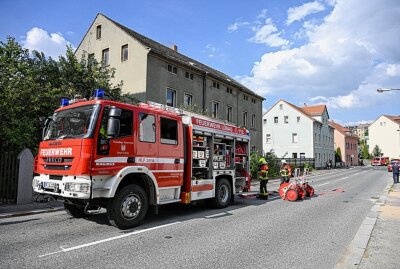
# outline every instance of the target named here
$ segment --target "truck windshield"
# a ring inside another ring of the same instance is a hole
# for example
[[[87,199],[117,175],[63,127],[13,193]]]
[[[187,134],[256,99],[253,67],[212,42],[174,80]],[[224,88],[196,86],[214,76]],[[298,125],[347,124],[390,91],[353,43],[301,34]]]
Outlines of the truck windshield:
[[[88,138],[93,136],[93,134],[100,109],[100,105],[86,105],[88,106],[83,106],[60,111],[55,113],[45,131],[44,140],[52,140],[68,138]]]

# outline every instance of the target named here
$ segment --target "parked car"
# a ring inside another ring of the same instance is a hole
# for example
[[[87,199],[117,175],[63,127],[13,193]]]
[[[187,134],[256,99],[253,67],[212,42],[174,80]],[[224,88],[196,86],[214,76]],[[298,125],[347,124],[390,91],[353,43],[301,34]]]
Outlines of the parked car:
[[[400,159],[392,159],[390,163],[390,165],[389,163],[387,167],[388,171],[388,172],[392,172],[392,167],[396,161],[399,166],[400,164]]]
[[[371,165],[374,166],[385,166],[389,164],[389,157],[374,157],[371,161]]]

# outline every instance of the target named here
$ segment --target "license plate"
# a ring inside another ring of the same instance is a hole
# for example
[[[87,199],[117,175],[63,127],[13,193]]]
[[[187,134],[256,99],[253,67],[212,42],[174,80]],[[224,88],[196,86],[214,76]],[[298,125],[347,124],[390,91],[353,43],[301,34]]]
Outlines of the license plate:
[[[48,189],[54,189],[55,187],[55,183],[53,182],[43,182],[43,188]]]

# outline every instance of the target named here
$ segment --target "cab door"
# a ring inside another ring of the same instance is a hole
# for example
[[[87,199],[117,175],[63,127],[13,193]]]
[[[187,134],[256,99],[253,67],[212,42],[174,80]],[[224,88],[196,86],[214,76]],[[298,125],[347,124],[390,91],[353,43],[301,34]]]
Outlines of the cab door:
[[[133,110],[122,108],[124,107],[112,106],[106,106],[103,111],[100,123],[97,132],[97,145],[94,156],[95,156],[93,170],[95,175],[114,175],[128,165],[132,165],[134,158],[134,142],[133,138],[134,128],[133,130],[134,122],[134,114]],[[110,115],[110,111],[115,109],[119,111],[118,115],[114,116],[119,122],[119,132],[114,136],[110,136],[107,132]]]
[[[183,183],[184,161],[183,140],[183,133],[181,119],[178,117],[175,118],[170,116],[158,115],[159,136],[159,140],[158,159],[159,157],[157,176],[159,182],[159,186],[162,187],[181,186]]]

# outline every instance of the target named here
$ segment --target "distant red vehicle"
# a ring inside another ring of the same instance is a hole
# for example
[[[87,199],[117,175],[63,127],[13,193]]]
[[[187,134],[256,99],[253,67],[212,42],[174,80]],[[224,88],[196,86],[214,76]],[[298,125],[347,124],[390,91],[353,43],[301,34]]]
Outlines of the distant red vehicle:
[[[389,163],[389,157],[374,157],[371,161],[371,165],[374,166],[387,166]]]
[[[399,166],[400,164],[400,159],[392,159],[390,163],[390,165],[389,163],[387,167],[388,171],[388,172],[392,172],[392,167],[396,161],[397,162]]]

